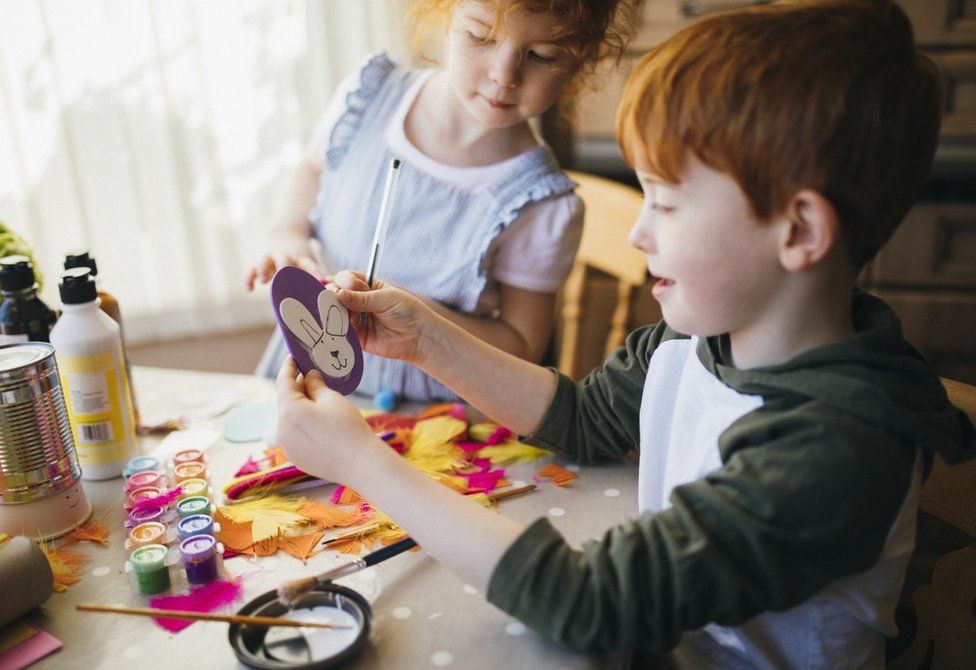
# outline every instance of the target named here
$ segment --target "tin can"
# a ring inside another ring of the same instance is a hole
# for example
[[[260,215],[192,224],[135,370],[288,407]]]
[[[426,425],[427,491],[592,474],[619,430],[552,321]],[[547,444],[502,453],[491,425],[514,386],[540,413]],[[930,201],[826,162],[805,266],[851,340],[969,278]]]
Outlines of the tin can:
[[[37,537],[53,537],[69,531],[87,519],[92,509],[79,483],[81,474],[52,345],[40,341],[0,346],[0,531]]]

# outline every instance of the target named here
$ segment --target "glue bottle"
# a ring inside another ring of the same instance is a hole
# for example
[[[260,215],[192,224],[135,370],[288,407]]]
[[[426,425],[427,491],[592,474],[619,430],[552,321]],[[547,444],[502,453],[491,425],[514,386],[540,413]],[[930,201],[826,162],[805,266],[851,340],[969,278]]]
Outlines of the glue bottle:
[[[38,285],[36,281],[34,270],[29,258],[21,255],[12,255],[0,259],[0,344],[7,344],[31,341],[39,341],[48,342],[51,329],[58,316],[37,295]]]
[[[63,311],[51,333],[51,343],[54,347],[69,418],[84,479],[101,480],[120,476],[126,464],[137,453],[136,428],[118,324],[100,310],[96,287],[88,267],[66,270],[59,285]]]
[[[97,295],[100,301],[100,309],[113,319],[119,326],[127,376],[129,381],[130,398],[137,427],[140,422],[139,410],[132,381],[131,369],[125,346],[125,338],[118,300],[111,294],[101,289],[96,281]],[[66,254],[63,266],[65,270],[78,267],[88,268],[92,277],[97,279],[98,271],[96,261],[86,249]]]

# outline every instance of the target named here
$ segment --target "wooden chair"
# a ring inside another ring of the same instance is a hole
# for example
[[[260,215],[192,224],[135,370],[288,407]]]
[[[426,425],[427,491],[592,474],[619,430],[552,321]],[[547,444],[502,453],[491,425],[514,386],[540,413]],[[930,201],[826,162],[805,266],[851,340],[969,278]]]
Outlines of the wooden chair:
[[[562,333],[559,348],[557,366],[562,372],[575,379],[584,371],[579,369],[579,349],[586,344],[580,340],[581,323],[586,307],[583,303],[588,269],[593,268],[603,271],[617,280],[616,303],[603,347],[605,355],[622,344],[627,333],[632,292],[646,282],[649,275],[644,254],[628,245],[628,234],[642,207],[643,197],[640,191],[632,187],[594,175],[569,171],[568,175],[579,184],[576,192],[586,205],[582,237],[577,257],[563,290],[563,299],[560,317]]]
[[[937,458],[921,492],[916,548],[909,566],[897,616],[900,629],[899,637],[889,643],[889,655],[894,657],[887,667],[892,670],[976,668],[976,460],[952,466]],[[976,387],[951,380],[943,380],[951,401],[976,423]]]

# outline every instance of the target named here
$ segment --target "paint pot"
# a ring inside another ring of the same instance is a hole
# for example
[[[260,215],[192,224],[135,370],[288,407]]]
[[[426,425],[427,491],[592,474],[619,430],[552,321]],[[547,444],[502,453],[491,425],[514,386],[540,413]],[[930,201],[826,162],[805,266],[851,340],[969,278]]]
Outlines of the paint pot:
[[[204,459],[204,456],[202,451],[198,449],[187,449],[177,452],[173,457],[174,467],[184,463],[193,462],[198,462],[203,463]]]
[[[166,547],[160,544],[152,544],[135,549],[131,554],[129,561],[135,574],[137,586],[139,593],[147,595],[159,593],[170,587],[170,577],[166,562],[168,551]]]
[[[156,486],[145,486],[136,489],[130,492],[125,505],[125,509],[132,509],[138,502],[156,497],[162,495],[162,490]]]
[[[128,536],[128,546],[132,549],[155,544],[165,544],[166,526],[162,523],[155,521],[150,521],[138,525],[131,529]]]
[[[133,509],[130,513],[128,519],[124,524],[128,527],[134,527],[147,522],[160,522],[164,521],[165,511],[163,507],[149,507],[141,509]]]
[[[202,462],[195,461],[191,461],[175,465],[173,470],[175,481],[178,483],[191,479],[205,479],[207,468]]]
[[[187,479],[180,483],[181,492],[178,499],[182,500],[191,497],[207,497],[208,483],[203,479]]]
[[[151,470],[144,470],[132,474],[127,480],[124,486],[124,491],[128,493],[144,487],[155,487],[161,489],[163,485],[162,481],[162,477],[158,472]]]
[[[363,650],[369,637],[372,613],[368,601],[359,593],[347,587],[329,582],[306,594],[294,609],[290,609],[278,600],[276,591],[266,592],[243,606],[238,613],[243,615],[281,617],[330,623],[351,627],[338,629],[288,628],[231,624],[228,631],[229,641],[239,661],[250,667],[262,670],[319,670],[338,667],[350,662]]]
[[[198,535],[213,535],[214,525],[212,517],[206,514],[197,514],[182,518],[177,525],[178,534],[181,540],[183,540]]]
[[[127,478],[138,472],[149,471],[154,471],[159,469],[159,461],[156,457],[145,455],[147,456],[138,456],[129,460],[123,471],[123,475]]]
[[[188,582],[192,584],[206,584],[216,579],[218,575],[217,554],[217,541],[212,535],[196,535],[183,540],[180,544],[180,553],[186,573]]]
[[[208,515],[212,513],[210,500],[203,496],[193,496],[179,501],[177,504],[177,513],[180,518],[184,518],[194,515],[204,514]]]
[[[57,537],[73,530],[90,516],[92,508],[80,484],[81,469],[69,420],[64,395],[52,346],[43,342],[25,342],[0,346],[0,532],[42,539]]]

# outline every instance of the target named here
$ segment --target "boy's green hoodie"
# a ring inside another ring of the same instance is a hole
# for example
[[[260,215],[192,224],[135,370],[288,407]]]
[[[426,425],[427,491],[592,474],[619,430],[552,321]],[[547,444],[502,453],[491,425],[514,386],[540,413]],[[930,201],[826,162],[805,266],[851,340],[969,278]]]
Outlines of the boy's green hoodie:
[[[639,650],[658,654],[676,645],[682,633],[714,623],[734,627],[765,611],[782,612],[809,599],[836,580],[867,571],[879,561],[891,528],[907,498],[920,455],[926,474],[936,453],[952,464],[976,455],[973,426],[965,415],[950,404],[938,377],[902,336],[900,324],[889,307],[869,294],[855,292],[853,299],[854,337],[804,353],[781,365],[744,371],[722,364],[727,337],[698,340],[693,356],[722,384],[742,394],[761,397],[761,405],[732,422],[718,437],[721,466],[702,478],[673,488],[667,510],[647,511],[585,544],[582,551],[572,550],[544,518],[531,525],[503,556],[489,583],[488,600],[548,636],[571,647],[590,651]],[[527,441],[588,463],[640,449],[642,431],[655,430],[641,424],[642,395],[651,360],[671,340],[695,342],[661,324],[636,330],[602,367],[577,384],[560,376],[557,391],[541,426]]]

